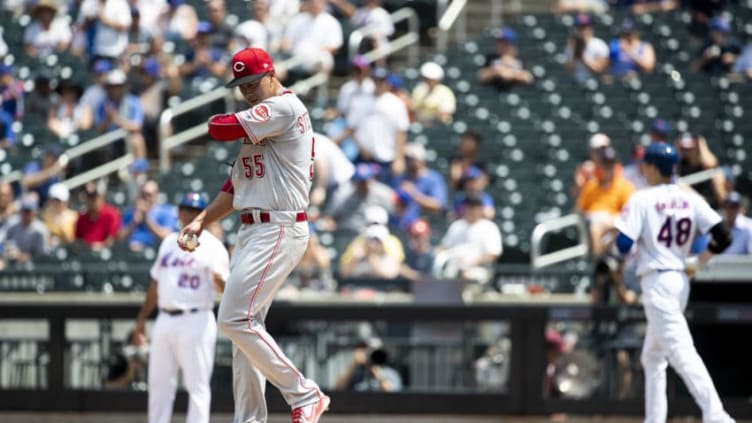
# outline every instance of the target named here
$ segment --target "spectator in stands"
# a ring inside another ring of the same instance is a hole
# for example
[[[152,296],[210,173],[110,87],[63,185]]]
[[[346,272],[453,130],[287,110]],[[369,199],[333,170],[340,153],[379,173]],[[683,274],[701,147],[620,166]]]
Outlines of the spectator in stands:
[[[503,251],[501,233],[496,223],[483,217],[483,203],[480,197],[467,197],[466,202],[466,210],[462,218],[458,219],[451,223],[436,250],[434,269],[437,276],[447,278],[459,278],[483,284],[488,283],[494,274],[494,265],[500,257]]]
[[[525,69],[523,62],[518,56],[518,52],[516,44],[518,38],[517,34],[513,29],[505,27],[494,31],[493,36],[495,40],[495,54],[486,56],[484,64],[480,69],[478,73],[478,79],[483,84],[491,85],[502,91],[507,90],[515,85],[522,84],[531,84],[534,79],[531,73]]]
[[[358,278],[367,277],[383,279],[395,279],[399,274],[402,263],[395,255],[389,253],[385,247],[385,243],[390,235],[388,228],[384,225],[371,225],[366,228],[364,232],[352,241],[356,243],[361,236],[365,238],[365,245],[361,248],[351,248],[352,254],[347,257],[343,256],[340,262],[339,269],[340,276],[344,278]]]
[[[615,76],[621,78],[627,78],[634,77],[640,74],[649,74],[653,72],[656,60],[654,48],[649,42],[640,39],[639,33],[633,20],[627,18],[622,23],[620,36],[610,42],[609,48],[610,52],[609,58],[610,62],[610,73]]]
[[[347,246],[344,251],[341,252],[340,263],[348,263],[365,254],[367,247],[367,239],[365,232],[370,226],[387,226],[389,219],[389,215],[386,209],[380,206],[369,206],[365,210],[360,232]],[[385,240],[383,241],[385,253],[393,258],[400,263],[404,261],[405,257],[404,249],[402,243],[398,237],[389,232]]]
[[[37,197],[35,193],[25,194],[21,201],[21,207],[20,218],[15,224],[11,224],[7,229],[4,244],[4,252],[5,256],[9,261],[20,262],[26,262],[30,261],[35,257],[49,253],[49,234],[46,227],[38,218],[38,210],[39,206]]]
[[[565,66],[568,71],[571,72],[577,81],[582,82],[590,78],[601,74],[607,69],[609,62],[609,50],[608,46],[602,39],[595,37],[592,22],[592,18],[586,14],[580,14],[576,17],[575,24],[576,28],[574,33],[569,37],[565,54],[566,54],[567,61]]]
[[[734,191],[729,193],[724,202],[724,221],[726,225],[730,230],[732,235],[732,243],[721,253],[725,255],[752,255],[752,218],[746,216],[747,208],[747,200],[739,193]]]
[[[56,89],[59,96],[59,101],[49,111],[47,119],[47,128],[60,138],[66,138],[75,133],[81,130],[87,130],[92,127],[93,119],[92,109],[85,103],[78,100],[82,97],[82,89],[80,85],[71,79],[64,79],[58,82]]]
[[[310,195],[310,206],[313,208],[318,208],[324,205],[325,201],[341,187],[346,186],[352,178],[355,172],[355,167],[351,161],[347,158],[342,150],[329,138],[319,133],[314,133],[315,145],[315,167],[313,184]],[[313,211],[309,208],[309,214]]]
[[[80,213],[76,223],[75,234],[76,240],[81,241],[94,249],[99,249],[111,245],[116,238],[119,229],[121,225],[121,219],[119,211],[113,206],[105,202],[103,188],[98,187],[95,183],[88,183],[85,188],[85,207]]]
[[[486,190],[488,183],[488,177],[483,171],[474,166],[467,169],[464,174],[460,184],[460,190],[456,193],[452,210],[454,218],[458,218],[463,216],[465,208],[465,200],[469,197],[473,196],[481,198],[483,203],[484,217],[488,219],[493,219],[495,215],[495,203],[493,198]]]
[[[355,160],[358,155],[358,147],[353,138],[356,129],[366,117],[372,108],[375,100],[375,85],[370,76],[371,70],[370,64],[363,56],[357,55],[350,60],[350,79],[341,86],[337,99],[336,108],[327,111],[326,118],[331,121],[328,133],[341,148],[350,160]]]
[[[372,164],[361,163],[356,166],[350,183],[337,190],[334,194],[326,209],[324,217],[321,221],[322,229],[332,230],[336,228],[360,231],[366,223],[366,209],[370,206],[379,206],[389,211],[393,209],[395,193],[391,188],[375,179],[378,172]]]
[[[731,26],[730,22],[721,16],[713,18],[710,27],[710,38],[706,44],[699,50],[695,59],[692,64],[692,69],[696,71],[702,71],[709,75],[717,76],[733,72],[736,61],[741,52],[741,48],[737,41],[733,38]]]
[[[0,181],[0,242],[3,238],[4,230],[7,229],[7,225],[11,218],[16,215],[19,209],[11,183],[4,181]]]
[[[648,185],[643,174],[641,173],[640,165],[644,156],[645,146],[638,142],[633,144],[631,155],[631,162],[623,168],[623,177],[627,180],[634,186],[635,190],[639,190],[647,187]]]
[[[746,78],[746,80],[752,80],[752,43],[748,43],[745,47],[740,55],[737,60],[734,67],[734,72]]]
[[[55,246],[69,243],[75,241],[75,228],[78,217],[78,213],[69,207],[69,202],[70,194],[68,188],[62,183],[55,183],[49,189],[48,196],[48,200],[42,214],[42,219],[50,235],[50,245]]]
[[[93,59],[103,58],[117,64],[122,58],[128,46],[128,32],[132,19],[130,6],[127,0],[83,0],[79,9],[78,24],[86,34],[87,39],[86,53]]]
[[[708,145],[706,139],[702,136],[694,136],[690,134],[685,134],[678,140],[677,145],[680,159],[678,165],[678,172],[679,176],[683,176],[710,169],[716,168],[719,163],[717,157],[713,154]],[[714,209],[718,209],[727,195],[725,188],[725,179],[722,171],[718,171],[711,179],[692,185],[692,188],[706,200]]]
[[[213,25],[205,20],[198,23],[196,38],[192,42],[192,50],[187,53],[185,57],[185,61],[179,68],[180,75],[201,81],[207,78],[220,78],[225,76],[227,69],[227,60],[225,60],[226,51],[222,49],[217,48],[211,44],[211,35],[213,32]]]
[[[121,69],[114,69],[107,74],[104,81],[105,87],[105,98],[94,110],[94,124],[101,132],[105,132],[122,129],[127,132],[126,141],[137,161],[144,161],[146,156],[146,149],[142,131],[144,116],[138,97],[126,92],[126,75]]]
[[[34,123],[38,121],[46,121],[52,108],[59,103],[58,93],[52,89],[51,80],[52,79],[49,73],[45,71],[40,71],[33,80],[33,90],[25,96],[25,110],[27,118],[33,119]]]
[[[186,41],[193,40],[196,35],[199,20],[196,11],[192,5],[186,4],[185,0],[167,0],[168,7],[164,11],[159,17],[157,23],[159,33],[155,34],[156,37],[162,38],[168,40],[181,40]]]
[[[369,28],[369,33],[365,40],[366,42],[359,46],[358,52],[363,53],[374,50],[378,50],[387,53],[389,46],[389,37],[393,34],[395,29],[389,14],[381,5],[382,0],[367,0],[360,2],[361,6],[357,7],[347,0],[329,0],[329,3],[336,8],[345,16],[349,18],[351,23],[355,29]]]
[[[234,51],[249,47],[253,47],[265,49],[271,55],[276,55],[280,47],[281,39],[281,35],[284,28],[281,23],[275,21],[269,17],[269,0],[259,0],[252,3],[250,8],[252,12],[252,18],[245,21],[240,24],[235,28],[232,49]]]
[[[328,73],[334,68],[334,56],[343,44],[343,34],[340,22],[325,10],[327,0],[305,0],[305,9],[293,17],[287,25],[282,45],[282,51],[294,56],[302,56],[304,60],[299,71],[306,76],[322,71]]]
[[[137,72],[140,87],[139,92],[139,99],[144,115],[143,133],[150,153],[156,153],[157,149],[156,145],[158,125],[161,114],[168,106],[168,101],[170,97],[178,95],[183,88],[183,82],[179,74],[178,67],[173,64],[160,65],[159,60],[154,57],[148,57],[142,63]]]
[[[14,68],[10,65],[0,63],[0,109],[8,114],[14,121],[18,121],[23,117],[24,111],[24,81],[18,80],[14,77]]]
[[[286,25],[289,21],[301,11],[303,4],[306,0],[267,0],[269,4],[269,13],[271,18],[282,25]]]
[[[379,340],[375,342],[359,342],[353,352],[353,360],[349,367],[338,377],[334,389],[341,390],[387,392],[394,392],[402,390],[403,386],[402,378],[399,372],[389,365],[389,356]]]
[[[452,90],[441,82],[444,77],[444,71],[442,67],[434,62],[426,62],[421,66],[420,71],[422,81],[416,85],[411,94],[411,101],[412,111],[417,121],[427,124],[437,121],[446,124],[450,123],[456,110],[456,99]]]
[[[153,31],[141,24],[141,13],[139,7],[131,6],[131,24],[128,33],[128,39],[129,41],[126,53],[128,57],[139,56],[148,53],[152,44]]]
[[[431,229],[429,223],[421,218],[417,218],[409,227],[407,231],[408,238],[405,250],[405,259],[400,272],[401,276],[414,281],[423,280],[429,278],[432,272],[435,257],[434,248],[431,242]]]
[[[127,239],[131,250],[138,251],[150,247],[158,246],[162,239],[171,233],[179,230],[177,211],[174,206],[159,202],[160,192],[158,183],[153,180],[148,180],[142,186],[134,206],[126,208],[122,215],[122,225],[118,233],[118,240]]]
[[[410,143],[405,148],[405,156],[407,171],[404,175],[396,177],[395,184],[399,193],[403,194],[408,200],[404,212],[400,217],[399,226],[404,229],[422,214],[426,213],[435,214],[443,213],[447,207],[447,187],[444,178],[438,171],[428,168],[426,163],[427,153],[422,144]]]
[[[89,108],[93,112],[106,99],[105,82],[108,74],[115,69],[111,61],[104,59],[99,59],[94,62],[92,66],[92,70],[94,74],[94,79],[91,84],[86,87],[79,101],[81,105]]]
[[[618,165],[618,161],[615,150],[610,146],[599,150],[600,157],[597,161],[600,170],[596,176],[586,181],[576,201],[577,211],[583,214],[588,222],[592,252],[596,257],[602,254],[606,245],[603,237],[609,229],[613,227],[613,222],[627,202],[634,190],[634,186],[623,177]]]
[[[482,134],[476,131],[470,130],[461,135],[458,150],[454,157],[451,159],[449,169],[450,184],[453,190],[461,189],[462,178],[467,170],[471,167],[476,167],[488,175],[487,163],[479,157],[480,153],[479,149],[483,139]]]
[[[224,51],[227,50],[233,38],[233,29],[226,23],[227,14],[225,0],[208,0],[207,5],[208,21],[211,25],[211,30],[209,36],[210,45],[214,48]]]
[[[720,15],[728,2],[727,0],[690,0],[686,2],[690,8],[691,18],[688,29],[691,35],[702,41],[707,39],[712,28],[712,24],[714,17]]]
[[[27,26],[24,32],[24,48],[25,52],[29,57],[42,58],[54,53],[67,50],[72,39],[72,35],[70,27],[66,21],[62,16],[58,17],[58,3],[54,0],[38,0],[30,12],[33,21]]]
[[[602,133],[598,133],[591,136],[589,140],[589,158],[576,166],[574,181],[575,183],[572,187],[572,197],[578,197],[582,188],[588,180],[595,178],[599,171],[601,164],[602,150],[611,146],[611,141],[609,137]],[[617,172],[622,172],[620,163],[617,167]]]
[[[167,8],[169,2],[166,0],[129,0],[129,2],[132,6],[132,9],[136,9],[139,17],[140,32],[150,38],[159,35],[158,27],[159,17]]]
[[[68,162],[68,159],[63,150],[62,146],[55,144],[49,144],[45,149],[41,160],[34,160],[24,165],[21,184],[26,190],[30,190],[36,192],[40,204],[43,208],[46,203],[49,190],[52,185],[63,180]]]
[[[359,147],[359,157],[357,161],[376,163],[380,165],[383,173],[381,177],[386,177],[391,169],[392,175],[400,175],[405,169],[404,149],[409,125],[409,118],[407,108],[401,100],[392,92],[387,78],[389,74],[387,70],[382,68],[377,68],[373,73],[375,84],[375,101],[363,120],[355,129],[355,139]]]

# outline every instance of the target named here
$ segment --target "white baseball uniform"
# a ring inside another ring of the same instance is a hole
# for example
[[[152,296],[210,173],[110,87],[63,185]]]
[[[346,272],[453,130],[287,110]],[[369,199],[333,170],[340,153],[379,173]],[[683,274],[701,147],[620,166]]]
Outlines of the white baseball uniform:
[[[170,234],[161,243],[157,257],[150,271],[151,277],[157,284],[157,294],[159,313],[152,331],[148,371],[148,387],[149,391],[148,412],[150,423],[170,423],[177,382],[178,369],[182,370],[184,382],[190,397],[186,423],[208,423],[210,415],[210,380],[213,368],[217,327],[213,311],[215,296],[215,273],[225,281],[229,275],[229,256],[223,244],[206,230],[199,235],[200,244],[192,253],[180,250],[177,243],[177,233]]]
[[[694,346],[687,322],[683,314],[689,295],[689,281],[685,272],[685,262],[696,232],[706,233],[722,219],[699,195],[683,190],[675,184],[662,184],[638,191],[633,194],[615,223],[616,229],[637,243],[637,272],[641,279],[642,301],[647,320],[647,328],[641,358],[645,375],[645,423],[664,423],[667,417],[666,368],[669,363],[680,376],[702,411],[704,422],[730,423],[734,421],[725,411],[709,374]]]
[[[279,389],[288,404],[295,408],[318,402],[322,394],[315,382],[304,377],[266,330],[264,320],[276,293],[300,260],[308,244],[309,232],[305,217],[313,175],[314,137],[307,109],[297,96],[288,90],[235,115],[247,135],[232,169],[233,207],[241,212],[241,225],[231,263],[231,273],[220,305],[218,319],[220,330],[232,340],[236,349],[233,354],[235,423],[264,423],[267,418],[264,390],[267,379]]]

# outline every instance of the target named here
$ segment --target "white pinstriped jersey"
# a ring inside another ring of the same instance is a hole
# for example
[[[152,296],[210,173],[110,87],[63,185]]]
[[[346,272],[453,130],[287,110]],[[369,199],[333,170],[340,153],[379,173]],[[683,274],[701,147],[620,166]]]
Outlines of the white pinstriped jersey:
[[[183,251],[178,247],[177,240],[178,233],[173,233],[167,236],[160,245],[157,257],[151,268],[150,273],[151,278],[157,282],[158,307],[162,309],[209,309],[213,308],[215,297],[214,273],[219,274],[223,280],[227,280],[229,273],[229,255],[224,245],[214,236],[206,230],[199,235],[199,246],[192,252]]]
[[[234,114],[247,134],[232,170],[232,182],[234,190],[233,207],[238,210],[252,208],[281,211],[305,211],[309,203],[309,194],[313,178],[314,139],[311,121],[305,106],[296,95],[289,91],[285,91],[278,95],[267,99],[251,108]]]
[[[635,192],[630,198],[615,222],[615,226],[619,231],[633,240],[637,246],[637,275],[643,275],[655,270],[684,270],[687,256],[696,233],[705,233],[721,221],[721,217],[697,194],[684,190],[675,184],[661,184]]]

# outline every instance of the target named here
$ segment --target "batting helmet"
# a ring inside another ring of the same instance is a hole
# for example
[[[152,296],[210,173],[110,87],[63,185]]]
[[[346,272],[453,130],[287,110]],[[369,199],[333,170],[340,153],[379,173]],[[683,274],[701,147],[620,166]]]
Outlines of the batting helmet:
[[[677,151],[671,144],[655,143],[646,147],[643,160],[644,162],[655,166],[663,176],[671,176],[674,172],[674,168],[678,161],[679,160]]]
[[[186,208],[191,208],[199,210],[205,209],[207,205],[207,201],[202,194],[195,192],[186,192],[182,197],[179,203],[179,207]]]

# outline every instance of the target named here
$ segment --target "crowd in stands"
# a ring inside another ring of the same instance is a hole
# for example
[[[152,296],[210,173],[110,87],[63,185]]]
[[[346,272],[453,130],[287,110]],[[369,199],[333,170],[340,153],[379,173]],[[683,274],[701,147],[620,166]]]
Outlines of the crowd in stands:
[[[297,56],[301,65],[279,71],[287,83],[317,72],[334,72],[335,57],[344,46],[343,21],[353,28],[368,26],[376,28],[360,51],[385,48],[396,30],[379,0],[351,3],[346,0],[261,0],[250,2],[244,16],[229,16],[225,0],[207,0],[203,9],[181,0],[4,1],[5,13],[29,17],[20,45],[7,45],[0,37],[0,134],[3,148],[13,155],[19,141],[13,123],[46,127],[41,157],[24,164],[20,186],[0,183],[0,237],[3,247],[2,264],[32,260],[55,246],[78,243],[97,249],[120,243],[135,251],[153,247],[178,226],[175,209],[154,179],[149,159],[156,155],[156,125],[162,110],[186,89],[203,89],[221,86],[229,74],[228,59],[234,51],[249,46],[266,48],[276,60]],[[434,167],[433,151],[408,137],[410,125],[450,126],[458,107],[457,94],[444,82],[445,68],[430,60],[419,65],[420,80],[410,88],[385,59],[371,64],[363,55],[346,58],[349,74],[316,137],[317,159],[310,214],[314,236],[294,279],[299,289],[334,290],[334,276],[390,278],[460,277],[487,285],[503,252],[502,234],[495,219],[497,206],[490,188],[492,164],[479,155],[481,143],[496,143],[471,128],[454,139],[441,140],[457,145],[446,174]],[[619,22],[620,36],[606,42],[595,32],[592,13],[603,13],[610,6],[603,1],[561,1],[560,10],[574,13],[574,31],[566,43],[565,63],[574,83],[598,78],[606,82],[653,73],[658,59],[650,41],[642,39],[632,18]],[[579,166],[572,182],[573,204],[589,220],[594,254],[600,254],[614,219],[633,191],[644,186],[638,171],[643,144],[634,144],[632,162],[623,165],[608,134],[599,133],[589,139],[590,158]],[[72,173],[63,146],[71,135],[87,131],[102,133],[118,129],[125,130],[124,143],[99,159],[113,159],[127,151],[137,158],[131,166],[131,198],[122,210],[106,202],[106,184],[90,183],[75,196],[60,183]],[[712,75],[732,73],[752,78],[752,46],[742,47],[732,35],[732,23],[722,9],[708,9],[695,0],[690,29],[698,44],[693,69]],[[473,82],[505,91],[537,83],[533,72],[526,68],[517,32],[506,26],[493,31],[495,47],[479,65]],[[725,208],[729,226],[741,235],[729,252],[749,254],[752,225],[745,216],[745,199],[734,190],[731,174],[718,171],[716,177],[694,188],[716,208]],[[651,129],[652,141],[675,142],[681,151],[680,176],[720,166],[713,143],[699,134],[673,134],[669,122],[657,119]],[[351,240],[335,264],[315,233],[349,231]],[[83,67],[66,76],[50,74],[43,60],[54,53],[77,58]],[[678,7],[673,1],[636,2],[631,6],[635,14]],[[17,64],[22,58],[31,65],[31,75],[19,76]],[[443,220],[446,233],[434,233],[431,222]],[[212,229],[223,240],[222,227]]]

